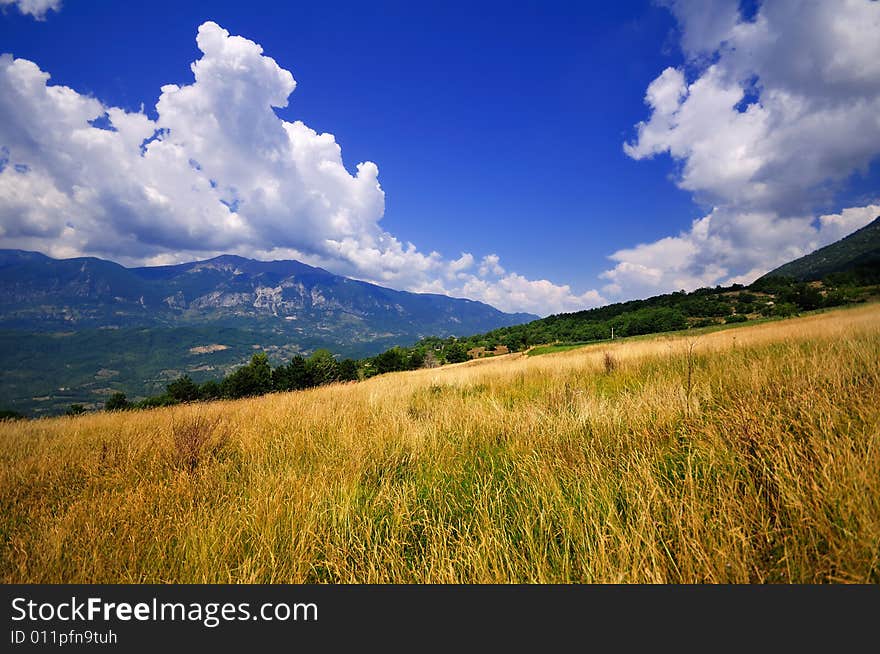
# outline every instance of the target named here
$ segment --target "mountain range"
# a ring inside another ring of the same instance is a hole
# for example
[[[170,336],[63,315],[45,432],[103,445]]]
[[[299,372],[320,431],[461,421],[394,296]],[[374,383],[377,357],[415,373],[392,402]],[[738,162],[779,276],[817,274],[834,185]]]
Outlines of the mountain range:
[[[254,349],[262,349],[278,362],[325,347],[340,356],[359,357],[374,355],[392,346],[411,344],[426,336],[461,336],[525,322],[538,317],[527,313],[504,313],[482,302],[439,295],[399,291],[341,276],[294,260],[260,261],[229,255],[177,265],[131,268],[93,257],[57,260],[36,252],[0,249],[0,365],[3,371],[2,391],[8,405],[31,412],[53,411],[74,401],[96,405],[120,387],[137,394],[150,394],[181,373],[197,378],[221,375],[249,358]]]
[[[369,344],[391,338],[402,342],[428,335],[458,335],[531,320],[537,317],[527,313],[506,314],[484,303],[436,294],[421,294],[395,290],[341,276],[293,260],[258,261],[230,255],[178,265],[127,268],[110,261],[88,257],[57,260],[35,252],[0,250],[0,328],[46,331],[72,329],[186,325],[212,323],[239,326],[257,322],[282,328],[289,333],[336,332],[336,341],[362,343],[364,354],[381,349]]]

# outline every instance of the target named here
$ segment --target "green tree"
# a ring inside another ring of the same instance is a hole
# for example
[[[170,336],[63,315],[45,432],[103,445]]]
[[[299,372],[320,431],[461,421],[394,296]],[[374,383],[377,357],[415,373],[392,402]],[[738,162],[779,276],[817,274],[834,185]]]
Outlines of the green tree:
[[[272,391],[272,371],[266,353],[258,352],[252,356],[250,363],[236,370],[224,379],[221,386],[223,396],[231,398],[239,398],[260,395]]]
[[[355,381],[359,380],[359,374],[357,362],[349,358],[339,362],[338,368],[339,381]]]
[[[408,369],[418,369],[423,367],[425,363],[425,351],[422,349],[414,349],[409,356],[408,365]]]
[[[128,410],[132,406],[127,399],[126,394],[122,392],[114,392],[105,403],[105,410],[110,411]]]
[[[81,404],[74,403],[76,404],[71,404],[65,412],[65,416],[76,416],[85,413],[85,407]]]
[[[774,305],[772,311],[772,315],[782,317],[789,317],[798,315],[798,310],[797,306],[791,303],[782,302]]]
[[[447,363],[456,363],[463,362],[468,360],[467,350],[463,344],[459,342],[454,342],[445,348],[444,349],[444,353]]]
[[[807,283],[792,284],[792,287],[779,295],[781,300],[791,303],[804,310],[813,310],[821,307],[824,303],[824,299],[819,289],[812,285]]]
[[[178,402],[191,402],[200,399],[200,388],[188,375],[184,375],[166,386],[167,394],[173,399]]]
[[[199,387],[199,399],[206,400],[212,400],[219,399],[222,395],[222,390],[220,384],[215,380],[208,380]]]
[[[271,367],[266,353],[262,352],[258,352],[253,355],[250,363],[250,367],[256,389],[258,393],[265,393],[271,391]]]
[[[276,390],[296,390],[308,388],[315,385],[312,375],[312,372],[305,358],[300,355],[294,355],[287,366],[280,366],[273,371],[273,385]]]
[[[328,384],[338,380],[338,365],[332,353],[326,349],[318,349],[307,359],[307,367],[311,374],[312,381],[314,385]]]
[[[400,348],[392,348],[375,357],[374,362],[374,366],[377,374],[383,374],[389,372],[401,371],[406,369],[407,359],[405,352]]]

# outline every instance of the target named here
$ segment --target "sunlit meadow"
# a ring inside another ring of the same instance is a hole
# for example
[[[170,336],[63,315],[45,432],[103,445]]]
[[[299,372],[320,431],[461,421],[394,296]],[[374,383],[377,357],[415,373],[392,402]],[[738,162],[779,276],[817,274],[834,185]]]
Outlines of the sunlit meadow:
[[[0,579],[5,582],[439,582],[879,582],[880,571],[880,305],[865,306],[693,336],[686,334],[618,341],[539,356],[511,355],[435,369],[385,375],[363,382],[245,400],[0,424]]]

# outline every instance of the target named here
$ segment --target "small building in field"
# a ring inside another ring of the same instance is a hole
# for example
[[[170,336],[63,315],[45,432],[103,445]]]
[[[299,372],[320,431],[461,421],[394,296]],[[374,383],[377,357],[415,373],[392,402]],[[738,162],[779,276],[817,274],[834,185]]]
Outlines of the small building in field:
[[[476,347],[468,350],[467,354],[470,359],[481,358],[479,357],[485,356],[486,351],[486,347]]]
[[[484,347],[475,347],[467,351],[467,354],[470,359],[482,358],[505,354],[509,354],[509,348],[504,345],[497,345],[494,349],[490,350]]]

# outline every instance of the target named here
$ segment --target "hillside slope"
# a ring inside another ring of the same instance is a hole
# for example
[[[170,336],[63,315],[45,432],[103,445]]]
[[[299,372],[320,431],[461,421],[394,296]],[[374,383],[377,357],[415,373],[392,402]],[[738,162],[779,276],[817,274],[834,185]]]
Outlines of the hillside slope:
[[[763,278],[778,276],[790,277],[802,281],[820,280],[830,274],[850,271],[859,268],[880,268],[880,217],[877,217],[874,221],[839,241],[819,249],[805,256],[785,264],[764,275]]]
[[[630,336],[745,321],[768,316],[784,317],[806,311],[873,299],[880,293],[880,216],[870,224],[837,242],[774,270],[746,287],[740,284],[700,288],[688,292],[680,291],[575,312],[552,315],[530,322],[496,329],[486,333],[473,335],[457,341],[463,348],[490,351],[500,344],[507,350],[519,350],[537,344],[585,342],[609,339],[613,331],[616,336]],[[416,346],[446,346],[442,339],[426,339]]]

